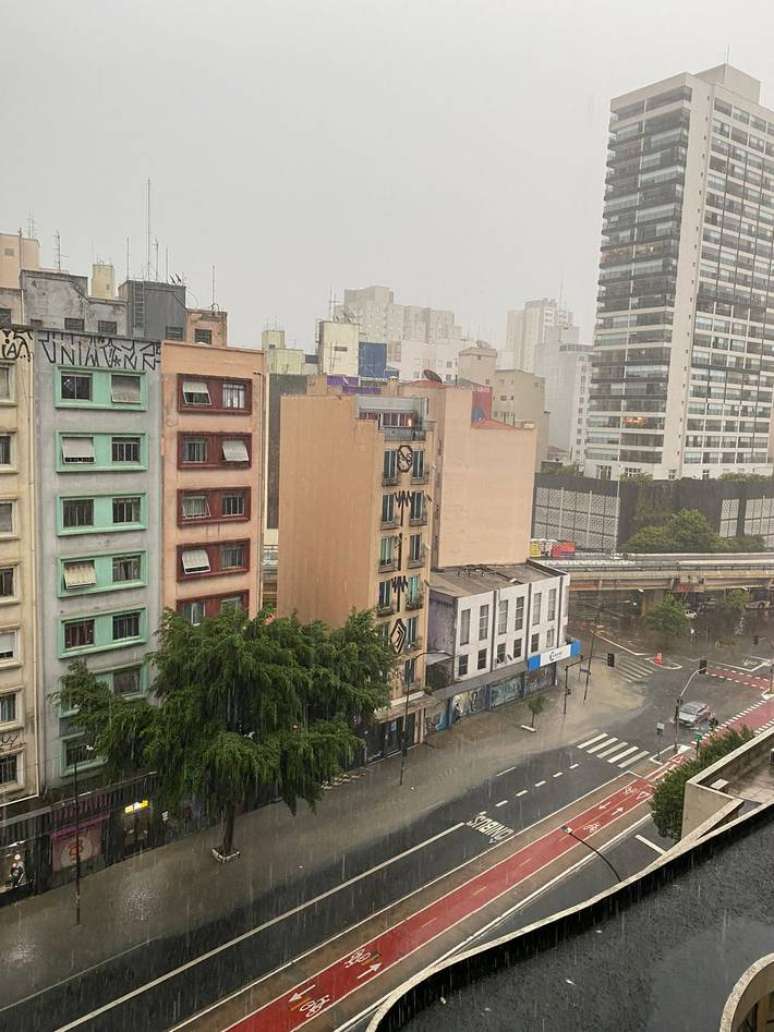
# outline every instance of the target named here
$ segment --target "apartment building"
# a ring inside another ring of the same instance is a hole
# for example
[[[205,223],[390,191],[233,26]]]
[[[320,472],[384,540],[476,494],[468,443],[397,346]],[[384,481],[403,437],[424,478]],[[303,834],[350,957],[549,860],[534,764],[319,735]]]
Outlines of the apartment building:
[[[554,299],[544,298],[527,301],[523,308],[509,311],[507,316],[505,352],[503,356],[503,365],[544,376],[544,355],[546,351],[558,348],[559,344],[577,343],[579,339],[579,328],[574,326],[572,313]]]
[[[41,783],[37,730],[39,723],[39,701],[36,694],[37,624],[35,569],[36,528],[36,479],[34,439],[33,354],[31,335],[0,328],[0,515],[0,805],[36,795]]]
[[[343,303],[336,306],[335,314],[359,325],[364,339],[386,343],[404,340],[422,340],[429,343],[463,337],[453,312],[448,310],[438,310],[428,307],[397,304],[392,289],[381,286],[371,286],[366,288],[345,290]]]
[[[377,395],[322,394],[282,397],[280,458],[278,614],[296,614],[302,622],[320,619],[333,626],[342,625],[353,610],[375,609],[380,630],[400,658],[389,706],[377,715],[377,722],[364,743],[369,758],[398,750],[403,737],[405,708],[408,703],[408,741],[421,740],[426,697],[423,689],[427,610],[426,589],[430,566],[431,505],[428,493],[435,439],[424,398]]]
[[[166,341],[162,344],[161,369],[162,386],[163,512],[163,604],[179,612],[194,625],[220,612],[225,606],[240,606],[253,617],[261,607],[260,573],[263,544],[263,504],[265,357],[262,352],[225,347],[214,343],[178,343]]]
[[[570,576],[529,560],[523,563],[491,566],[448,567],[431,572],[427,647],[434,653],[449,656],[448,683],[435,689],[427,724],[434,730],[442,730],[463,716],[495,707],[557,683],[559,665],[579,652],[579,642],[566,637]]]
[[[760,105],[760,82],[725,63],[694,75],[683,73],[617,97],[612,101],[589,414],[585,469],[587,475],[613,478],[645,472],[660,480],[685,476],[713,478],[728,472],[772,474],[769,441],[774,376],[774,280],[771,269],[774,252],[774,111]]]
[[[127,303],[117,298],[94,297],[89,291],[88,277],[57,270],[22,270],[20,274],[24,323],[30,327],[61,330],[71,334],[98,334],[105,337],[126,336],[128,319]]]
[[[548,411],[548,445],[571,462],[582,462],[584,457],[587,413],[591,374],[591,345],[575,343],[560,345],[545,352],[544,361],[545,406]]]

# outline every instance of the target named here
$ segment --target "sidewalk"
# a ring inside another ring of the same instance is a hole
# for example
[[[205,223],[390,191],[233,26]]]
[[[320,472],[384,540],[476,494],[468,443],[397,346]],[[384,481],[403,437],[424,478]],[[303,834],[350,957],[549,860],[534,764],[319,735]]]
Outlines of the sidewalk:
[[[0,909],[0,1000],[3,1006],[157,938],[178,935],[226,918],[239,908],[260,900],[263,920],[276,913],[272,889],[292,886],[296,904],[316,894],[305,882],[327,866],[339,865],[342,881],[356,872],[347,865],[352,852],[409,826],[418,818],[464,794],[493,775],[533,754],[568,744],[600,726],[607,727],[642,708],[641,693],[602,666],[595,667],[586,704],[576,670],[571,670],[567,716],[562,715],[562,691],[557,688],[547,694],[548,707],[537,719],[534,735],[520,728],[531,719],[524,701],[467,718],[408,753],[404,786],[398,787],[399,756],[368,767],[367,777],[340,785],[325,793],[315,814],[302,804],[295,819],[283,804],[272,805],[242,816],[237,823],[235,841],[242,854],[238,862],[217,866],[209,852],[220,836],[216,827],[114,865],[82,881],[82,926],[75,928],[72,884]],[[207,939],[207,949],[219,941],[213,936]]]

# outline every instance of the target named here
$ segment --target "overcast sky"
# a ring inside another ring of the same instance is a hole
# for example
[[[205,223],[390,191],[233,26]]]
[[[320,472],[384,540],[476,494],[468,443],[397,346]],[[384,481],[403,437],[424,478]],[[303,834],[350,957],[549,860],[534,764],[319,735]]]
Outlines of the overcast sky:
[[[64,268],[85,274],[95,256],[113,262],[122,281],[126,270],[126,237],[131,239],[131,271],[138,276],[145,260],[145,181],[152,180],[152,233],[159,240],[161,277],[168,247],[170,270],[186,276],[190,305],[211,303],[211,265],[216,267],[216,301],[229,312],[231,344],[254,347],[266,323],[283,325],[297,346],[312,347],[315,319],[326,314],[330,291],[376,283],[391,286],[400,302],[453,309],[466,331],[499,344],[504,336],[506,311],[531,297],[557,295],[561,285],[589,340],[592,328],[609,98],[681,71],[696,71],[721,63],[729,45],[732,63],[763,81],[763,102],[774,106],[774,4],[769,0],[650,0],[638,4],[616,0],[459,0],[130,0],[0,0],[0,55],[3,61],[2,119],[4,160],[0,166],[0,229],[15,231],[33,216],[45,265],[54,264],[54,232],[61,231]]]

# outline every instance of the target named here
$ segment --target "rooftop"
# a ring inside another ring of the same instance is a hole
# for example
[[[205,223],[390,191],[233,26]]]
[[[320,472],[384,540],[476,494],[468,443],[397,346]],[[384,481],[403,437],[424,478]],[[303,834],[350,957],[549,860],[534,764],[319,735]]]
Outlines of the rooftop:
[[[460,598],[487,592],[513,584],[523,584],[553,578],[559,575],[559,571],[547,568],[529,561],[527,563],[474,567],[467,566],[451,567],[430,571],[430,589]]]

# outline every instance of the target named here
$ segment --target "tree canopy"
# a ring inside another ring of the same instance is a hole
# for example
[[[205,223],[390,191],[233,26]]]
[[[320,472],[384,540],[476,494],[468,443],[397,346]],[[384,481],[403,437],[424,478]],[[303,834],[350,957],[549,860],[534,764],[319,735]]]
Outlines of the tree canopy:
[[[681,837],[682,829],[685,783],[699,772],[753,738],[753,733],[748,727],[742,727],[739,731],[731,729],[710,736],[700,743],[696,757],[686,760],[671,770],[658,781],[650,806],[654,822],[660,835],[677,840]]]
[[[676,639],[685,635],[688,631],[689,623],[684,606],[672,595],[668,594],[662,600],[647,611],[644,617],[644,625],[654,633],[659,645],[663,648],[668,648]]]
[[[153,657],[156,672],[154,692],[159,704],[117,698],[82,659],[72,665],[60,692],[63,703],[78,710],[78,722],[106,765],[108,776],[120,777],[142,770],[156,770],[162,798],[173,809],[186,798],[198,798],[213,815],[224,815],[223,856],[231,855],[235,811],[263,786],[274,786],[293,813],[300,797],[313,807],[322,794],[322,785],[352,758],[361,743],[353,729],[387,702],[395,653],[377,632],[370,612],[353,613],[342,628],[331,630],[320,622],[302,626],[294,617],[267,621],[264,615],[251,619],[240,610],[231,609],[194,627],[173,612],[166,613],[160,631],[160,647]]]
[[[624,551],[636,553],[706,553],[734,551],[739,552],[765,551],[765,545],[761,536],[747,535],[729,538],[721,538],[715,533],[704,514],[699,510],[682,509],[670,515],[663,524],[644,526],[634,534],[624,547]]]

